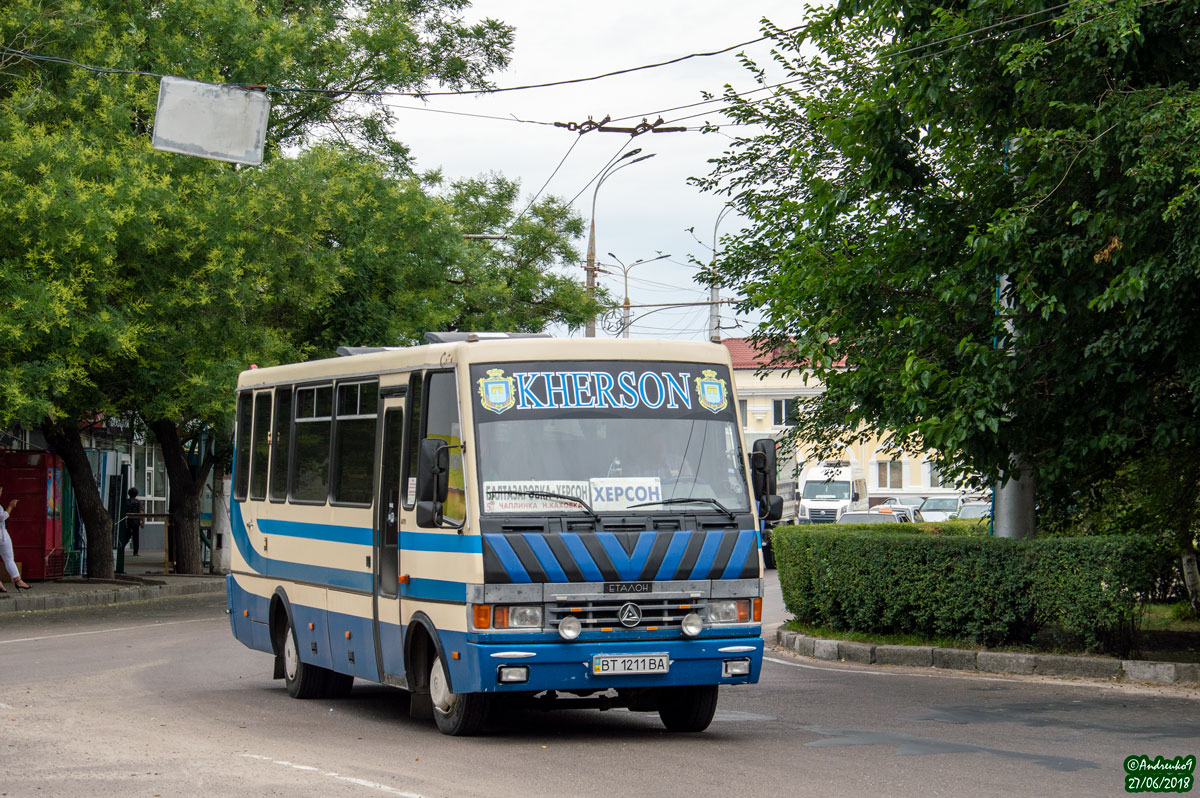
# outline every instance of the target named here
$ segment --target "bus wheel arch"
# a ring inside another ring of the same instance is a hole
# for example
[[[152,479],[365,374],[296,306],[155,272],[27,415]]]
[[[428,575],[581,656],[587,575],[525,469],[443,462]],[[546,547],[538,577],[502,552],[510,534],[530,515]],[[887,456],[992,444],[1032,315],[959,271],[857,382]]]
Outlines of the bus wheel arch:
[[[285,679],[284,649],[290,621],[292,616],[290,604],[282,588],[277,588],[271,598],[268,616],[269,620],[269,634],[275,659],[273,679]]]

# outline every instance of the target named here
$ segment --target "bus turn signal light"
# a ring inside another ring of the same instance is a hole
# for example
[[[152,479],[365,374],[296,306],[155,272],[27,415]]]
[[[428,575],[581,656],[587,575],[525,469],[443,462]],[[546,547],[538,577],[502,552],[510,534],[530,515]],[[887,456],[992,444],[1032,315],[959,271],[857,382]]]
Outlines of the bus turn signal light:
[[[486,604],[474,604],[473,607],[473,616],[474,626],[478,629],[487,629],[491,627],[492,607]]]
[[[762,598],[755,598],[753,602],[753,618],[754,622],[761,622],[762,614]]]

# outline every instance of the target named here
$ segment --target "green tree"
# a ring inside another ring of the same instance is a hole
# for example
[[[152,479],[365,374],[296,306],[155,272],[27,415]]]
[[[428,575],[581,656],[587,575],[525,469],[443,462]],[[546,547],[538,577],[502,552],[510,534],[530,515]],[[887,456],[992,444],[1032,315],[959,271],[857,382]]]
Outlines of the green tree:
[[[750,221],[747,230],[726,242],[719,280],[766,314],[761,336],[768,349],[809,363],[828,388],[799,426],[799,435],[831,452],[859,434],[889,433],[896,447],[942,451],[948,469],[1000,478],[1023,470],[1035,479],[1042,505],[1068,506],[1074,492],[1130,460],[1154,451],[1182,452],[1180,463],[1195,462],[1200,448],[1200,315],[1200,16],[1196,0],[954,3],[846,0],[814,12],[805,29],[791,34],[767,26],[777,41],[774,63],[786,82],[768,79],[769,69],[746,62],[770,92],[744,96],[727,91],[732,120],[763,131],[738,140],[700,185],[731,196]],[[1200,507],[1200,480],[1180,478],[1171,505],[1194,508],[1173,520],[1176,542],[1195,586],[1195,508]]]
[[[80,424],[103,415],[138,412],[160,436],[172,482],[199,494],[174,439],[219,425],[229,414],[230,376],[245,364],[302,356],[316,347],[297,334],[294,320],[312,318],[357,267],[341,258],[336,234],[362,221],[358,189],[412,194],[404,146],[388,137],[390,113],[379,97],[350,99],[346,92],[274,92],[267,165],[260,169],[242,169],[153,151],[148,140],[158,81],[128,71],[175,74],[217,82],[363,90],[420,89],[435,81],[452,87],[483,85],[486,74],[506,63],[513,31],[495,20],[466,26],[459,16],[465,0],[289,3],[179,0],[155,5],[16,1],[0,9],[0,247],[0,289],[5,307],[0,327],[0,422],[39,423],[71,472],[89,538],[89,573],[100,578],[112,574],[110,519],[97,492],[79,437]],[[368,156],[327,148],[310,158],[284,158],[283,151],[329,139],[343,140]],[[180,571],[199,570],[198,546],[190,521],[183,525]],[[425,200],[443,241],[449,236],[447,215]],[[34,57],[52,56],[117,71],[105,74]]]

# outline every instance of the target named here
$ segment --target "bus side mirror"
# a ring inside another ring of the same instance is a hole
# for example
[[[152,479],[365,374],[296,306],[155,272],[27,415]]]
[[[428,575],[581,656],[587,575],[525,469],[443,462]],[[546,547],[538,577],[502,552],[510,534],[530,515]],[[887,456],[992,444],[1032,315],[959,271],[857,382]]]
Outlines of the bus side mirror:
[[[757,451],[752,451],[750,455],[751,478],[753,491],[756,498],[760,496],[764,493],[766,478],[765,474],[766,460],[765,454]]]
[[[440,528],[443,524],[443,518],[442,503],[434,501],[417,501],[415,508],[415,515],[417,525],[422,528]]]
[[[440,504],[446,500],[448,493],[448,482],[450,446],[440,439],[431,437],[421,440],[418,457],[416,498],[418,503],[433,502]]]
[[[764,508],[764,513],[761,520],[769,522],[779,521],[782,517],[783,511],[783,497],[772,494],[765,497]]]
[[[766,495],[773,495],[777,493],[777,443],[773,439],[765,438],[754,441],[752,448],[752,469],[754,473],[754,484],[756,497],[762,497]]]

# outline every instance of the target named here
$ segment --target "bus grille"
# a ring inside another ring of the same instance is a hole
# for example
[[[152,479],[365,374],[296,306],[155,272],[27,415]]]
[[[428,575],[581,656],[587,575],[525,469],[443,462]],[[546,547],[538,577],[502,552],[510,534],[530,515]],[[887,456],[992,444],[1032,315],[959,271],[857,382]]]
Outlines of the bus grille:
[[[695,612],[704,617],[708,600],[701,598],[658,598],[651,596],[565,600],[548,605],[547,620],[550,628],[556,629],[563,618],[571,614],[580,621],[584,631],[594,631],[611,628],[615,630],[656,628],[660,629],[679,628],[685,615]],[[641,610],[642,620],[636,627],[626,627],[619,621],[618,612],[626,603],[633,603]]]

